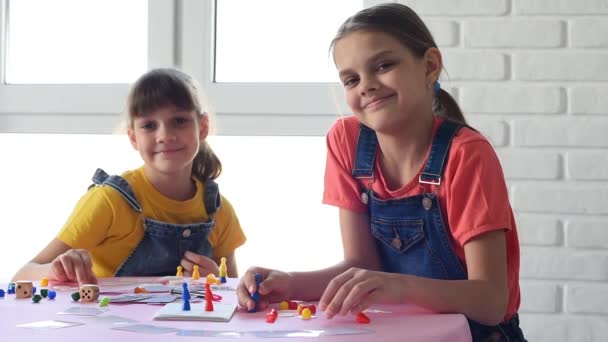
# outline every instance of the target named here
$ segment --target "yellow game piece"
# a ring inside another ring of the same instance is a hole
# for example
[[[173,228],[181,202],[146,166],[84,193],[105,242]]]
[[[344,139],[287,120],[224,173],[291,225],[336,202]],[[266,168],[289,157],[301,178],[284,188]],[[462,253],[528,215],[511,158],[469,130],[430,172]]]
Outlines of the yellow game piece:
[[[42,278],[39,283],[40,287],[48,287],[48,279],[46,278]]]
[[[310,320],[312,317],[312,313],[310,309],[306,308],[302,310],[301,318],[304,320]]]
[[[227,277],[227,272],[226,259],[225,257],[221,257],[220,261],[221,260],[219,268],[219,277]]]
[[[207,275],[206,279],[206,283],[213,284],[217,284],[219,283],[217,278],[216,278],[214,274],[211,273]]]
[[[192,280],[196,280],[200,279],[199,268],[198,264],[193,266]]]
[[[289,308],[289,306],[288,302],[284,301],[283,301],[281,302],[280,302],[279,306],[279,310],[288,310]]]
[[[183,273],[182,269],[183,270],[182,266],[177,266],[177,271],[176,276],[181,277],[183,277]]]

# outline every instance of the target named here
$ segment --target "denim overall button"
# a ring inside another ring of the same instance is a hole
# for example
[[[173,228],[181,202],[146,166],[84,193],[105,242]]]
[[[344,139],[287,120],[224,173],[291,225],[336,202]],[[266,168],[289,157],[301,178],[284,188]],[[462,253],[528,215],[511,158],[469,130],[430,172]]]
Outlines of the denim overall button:
[[[364,193],[361,193],[361,200],[364,204],[368,204],[369,198],[367,193],[366,192],[362,192]]]
[[[424,208],[424,209],[428,211],[432,206],[432,200],[430,198],[426,197],[422,199],[422,204]]]
[[[400,249],[402,244],[401,239],[399,237],[395,237],[394,239],[393,237],[392,243],[395,248]]]
[[[191,233],[190,229],[185,229],[182,234],[182,235],[184,238],[188,238],[191,234]]]

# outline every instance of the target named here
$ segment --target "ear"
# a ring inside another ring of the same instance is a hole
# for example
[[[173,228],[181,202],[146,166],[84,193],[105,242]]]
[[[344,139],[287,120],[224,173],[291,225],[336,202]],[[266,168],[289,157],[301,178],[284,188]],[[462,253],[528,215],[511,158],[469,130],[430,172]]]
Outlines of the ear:
[[[423,56],[426,70],[426,76],[427,86],[432,89],[434,82],[438,80],[440,74],[443,68],[442,57],[440,51],[436,48],[433,47],[426,50],[424,57]]]
[[[209,114],[207,113],[202,113],[199,120],[199,137],[200,141],[201,141],[205,140],[209,133]]]
[[[128,136],[132,146],[136,151],[138,148],[138,146],[136,137],[135,133],[133,129],[129,128],[127,131]]]

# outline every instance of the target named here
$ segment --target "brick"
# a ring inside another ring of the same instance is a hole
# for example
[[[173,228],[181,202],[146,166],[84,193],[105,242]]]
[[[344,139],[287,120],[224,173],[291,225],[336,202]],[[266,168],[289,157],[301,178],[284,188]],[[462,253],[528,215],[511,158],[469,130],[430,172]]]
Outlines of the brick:
[[[569,80],[574,81],[608,81],[608,53],[602,52],[587,51],[575,52],[570,51],[568,52],[538,52],[530,53],[526,52],[516,53],[513,56],[513,75],[516,80],[543,81],[548,81],[552,80],[559,81]]]
[[[608,2],[604,0],[515,0],[513,5],[516,14],[530,15],[561,14],[581,15],[582,14],[608,14]]]
[[[562,174],[561,159],[559,153],[550,151],[513,149],[501,149],[497,151],[506,177],[510,179],[556,179],[560,178]]]
[[[464,86],[460,88],[460,102],[464,111],[471,113],[518,113],[527,114],[531,113],[540,114],[553,114],[565,111],[565,98],[566,94],[564,89],[558,87],[542,86],[514,86],[494,85],[492,86]]]
[[[517,228],[520,244],[524,246],[557,246],[562,245],[564,240],[562,223],[558,219],[550,217],[528,214],[518,213],[515,215]]]
[[[517,184],[513,186],[511,201],[513,208],[517,211],[537,213],[546,213],[595,214],[608,214],[608,206],[606,205],[608,197],[608,186],[604,185],[597,185],[589,184],[575,185],[559,183],[549,185],[545,184],[537,184],[528,183],[524,184]]]
[[[512,125],[514,131],[513,136],[515,146],[536,147],[608,147],[608,119],[582,118],[558,118],[556,119],[545,119],[541,120],[533,119],[527,119],[515,120]]]
[[[603,248],[608,249],[608,219],[595,219],[573,218],[566,223],[566,239],[568,247],[581,248]]]
[[[561,289],[557,284],[526,280],[521,282],[520,286],[521,296],[521,301],[520,312],[533,313],[552,313],[561,311],[562,304],[562,293]]]
[[[569,112],[577,114],[601,114],[608,115],[608,86],[580,86],[574,87],[569,90],[570,105]]]
[[[528,313],[521,315],[521,326],[525,336],[528,341],[543,342],[590,342],[603,341],[608,334],[608,321],[605,317],[591,316],[557,315]]]
[[[468,124],[483,134],[490,142],[494,147],[507,145],[509,141],[509,132],[507,123],[503,121],[498,120],[494,119],[482,119],[478,116],[474,115],[467,115],[465,112],[465,117],[467,120]]]
[[[608,150],[588,150],[586,151],[578,151],[568,152],[567,157],[567,173],[570,179],[577,180],[608,180]]]
[[[482,47],[503,48],[507,47],[526,48],[543,48],[560,47],[564,45],[566,33],[564,22],[556,20],[510,20],[501,19],[497,20],[473,20],[464,23],[464,41],[466,47]]]
[[[525,247],[521,249],[520,270],[520,278],[525,279],[548,280],[552,279],[561,280],[584,280],[603,281],[608,280],[608,251],[582,251],[541,247]]]
[[[599,19],[583,18],[585,19],[573,19],[569,21],[570,25],[570,45],[574,47],[589,48],[597,48],[608,47],[608,22],[605,18]]]
[[[443,54],[444,67],[448,77],[451,81],[462,80],[503,80],[507,78],[507,60],[506,56],[500,53],[490,52],[465,52],[450,50],[445,50]]]
[[[417,13],[422,16],[442,16],[440,15],[453,16],[482,15],[493,16],[506,14],[508,10],[508,5],[506,0],[401,0],[396,2],[404,4],[412,8]],[[387,2],[380,0],[372,0],[365,3],[371,2],[369,5]]]
[[[436,43],[440,47],[449,47],[458,45],[460,40],[459,35],[459,26],[456,22],[452,21],[426,20],[425,22],[427,26],[431,32]]]
[[[608,296],[606,295],[608,292],[608,285],[604,284],[570,284],[566,286],[566,304],[567,312],[572,313],[595,314],[608,314]]]

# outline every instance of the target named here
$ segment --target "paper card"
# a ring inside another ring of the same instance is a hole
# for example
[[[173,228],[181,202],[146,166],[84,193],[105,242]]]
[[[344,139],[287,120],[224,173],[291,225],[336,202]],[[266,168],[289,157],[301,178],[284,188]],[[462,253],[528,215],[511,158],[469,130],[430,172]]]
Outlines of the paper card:
[[[44,321],[41,321],[17,325],[16,327],[22,328],[35,329],[47,330],[48,329],[57,329],[78,326],[84,324],[82,323],[65,321],[57,320],[48,320]]]
[[[237,304],[230,304],[214,303],[214,311],[205,311],[205,303],[197,304],[191,304],[191,310],[187,311],[182,310],[183,303],[179,302],[180,303],[171,303],[167,304],[156,313],[154,317],[155,320],[187,320],[204,321],[229,322],[237,307]]]
[[[156,295],[149,298],[137,301],[136,303],[159,304],[165,304],[174,302],[180,296],[170,295]]]
[[[132,332],[150,334],[163,334],[175,332],[177,331],[177,329],[168,327],[164,327],[151,325],[141,324],[137,324],[135,325],[131,325],[114,327],[110,329],[117,330],[128,331]]]
[[[110,299],[110,303],[125,303],[138,302],[150,298],[154,296],[150,294],[121,294],[123,295],[111,296],[106,296]]]
[[[325,328],[327,329],[315,330],[283,330],[261,331],[255,331],[249,332],[259,338],[271,338],[294,337],[309,337],[332,336],[344,335],[359,334],[367,334],[374,333],[374,331],[369,329],[353,328]]]
[[[57,313],[57,314],[64,315],[71,315],[90,316],[94,316],[99,315],[109,310],[109,309],[105,308],[93,307],[71,307],[62,311]]]
[[[221,331],[199,330],[178,330],[176,334],[178,336],[187,336],[210,337],[234,338],[244,337],[242,336],[246,335],[242,332],[232,331]]]

